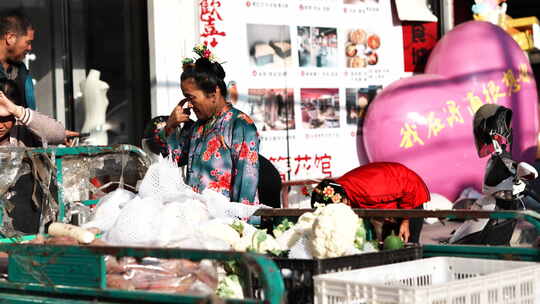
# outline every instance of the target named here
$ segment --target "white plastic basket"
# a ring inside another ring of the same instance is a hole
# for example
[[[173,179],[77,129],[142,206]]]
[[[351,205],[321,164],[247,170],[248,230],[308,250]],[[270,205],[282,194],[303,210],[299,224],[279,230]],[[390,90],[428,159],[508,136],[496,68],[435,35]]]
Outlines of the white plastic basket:
[[[314,276],[314,304],[340,304],[344,303],[365,304],[503,304],[540,304],[540,263],[451,257],[435,257],[393,264]]]

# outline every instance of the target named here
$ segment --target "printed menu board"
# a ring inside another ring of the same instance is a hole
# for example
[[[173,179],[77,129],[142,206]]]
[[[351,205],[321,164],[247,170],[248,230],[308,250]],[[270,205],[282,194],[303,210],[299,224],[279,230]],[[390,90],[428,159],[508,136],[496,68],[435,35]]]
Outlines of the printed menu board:
[[[362,144],[362,122],[369,104],[380,90],[390,83],[404,76],[402,34],[401,26],[393,19],[391,0],[259,0],[229,1],[201,0],[199,4],[200,35],[202,41],[211,46],[227,72],[226,80],[236,87],[238,93],[231,98],[231,102],[254,119],[261,137],[260,153],[273,162],[280,172],[284,180],[295,180],[339,176],[367,161]]]

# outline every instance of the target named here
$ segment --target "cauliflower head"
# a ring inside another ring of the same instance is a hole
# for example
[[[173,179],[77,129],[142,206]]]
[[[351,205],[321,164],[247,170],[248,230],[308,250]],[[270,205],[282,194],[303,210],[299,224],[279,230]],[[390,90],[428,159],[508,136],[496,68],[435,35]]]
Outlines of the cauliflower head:
[[[312,228],[312,226],[317,216],[317,214],[316,213],[306,212],[300,216],[297,222],[293,227],[294,230],[299,233],[303,233],[310,232]]]
[[[257,230],[252,236],[252,240],[251,245],[246,250],[258,253],[264,254],[268,252],[277,255],[281,253],[282,249],[280,245],[271,235],[267,234],[265,230]]]
[[[204,235],[222,240],[224,241],[233,248],[234,248],[236,244],[240,241],[240,236],[237,231],[227,224],[222,223],[215,221],[210,221],[205,225],[205,229],[203,231]]]
[[[312,230],[308,236],[309,242],[308,242],[310,250],[314,258],[326,258],[343,256],[353,249],[359,220],[358,216],[354,212],[348,205],[341,204],[330,204],[317,210],[317,215],[313,223]]]

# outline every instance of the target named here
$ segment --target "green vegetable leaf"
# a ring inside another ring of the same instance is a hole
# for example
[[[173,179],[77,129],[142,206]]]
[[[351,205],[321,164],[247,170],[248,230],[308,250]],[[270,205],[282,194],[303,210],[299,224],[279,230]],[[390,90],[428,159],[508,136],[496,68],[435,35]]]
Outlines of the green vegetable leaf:
[[[243,235],[244,229],[244,224],[243,222],[239,220],[235,220],[230,226],[239,233],[240,237],[244,236]]]
[[[268,237],[265,231],[263,230],[258,230],[255,234],[256,239],[257,243],[258,244],[259,244],[265,241],[267,238]]]
[[[363,250],[365,242],[366,242],[366,230],[364,224],[362,220],[360,220],[357,227],[354,243],[354,246],[359,250]]]
[[[223,266],[226,273],[229,274],[239,274],[240,272],[240,266],[238,261],[234,260],[230,260],[223,262]]]
[[[265,230],[259,230],[259,229],[253,234],[252,239],[251,246],[248,247],[248,250],[251,249],[256,252],[258,252],[260,248],[261,243],[262,243],[268,238],[267,234]]]

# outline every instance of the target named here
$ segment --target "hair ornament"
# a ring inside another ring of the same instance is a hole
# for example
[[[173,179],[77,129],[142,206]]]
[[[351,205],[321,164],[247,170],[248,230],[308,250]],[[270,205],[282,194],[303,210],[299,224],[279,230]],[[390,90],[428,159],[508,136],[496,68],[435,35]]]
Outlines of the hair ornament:
[[[211,63],[213,63],[217,62],[217,58],[209,48],[204,43],[200,43],[200,44],[195,45],[192,50],[199,58],[193,58],[187,57],[182,60],[182,64],[185,65],[190,65],[194,64],[196,60],[200,58],[204,58],[208,59]]]

